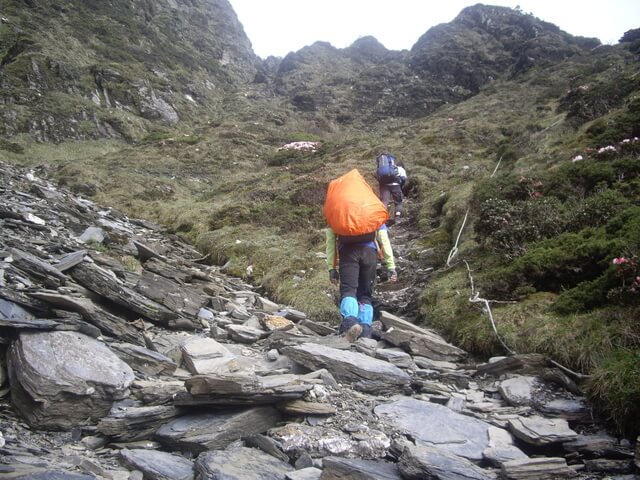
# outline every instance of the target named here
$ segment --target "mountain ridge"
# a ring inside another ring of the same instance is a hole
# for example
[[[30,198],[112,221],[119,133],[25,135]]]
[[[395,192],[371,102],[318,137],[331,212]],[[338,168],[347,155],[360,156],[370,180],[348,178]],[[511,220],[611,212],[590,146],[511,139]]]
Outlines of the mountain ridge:
[[[409,51],[389,51],[372,37],[361,38],[343,50],[321,41],[279,59],[259,60],[228,1],[218,0],[196,3],[171,0],[153,3],[145,1],[112,3],[67,1],[52,5],[34,0],[27,3],[17,0],[8,3],[2,28],[2,44],[9,46],[0,52],[0,81],[3,86],[4,121],[0,125],[5,136],[28,133],[37,141],[116,137],[137,141],[149,131],[200,117],[216,118],[229,113],[223,106],[224,98],[245,87],[261,90],[255,98],[274,98],[287,102],[301,112],[316,112],[340,124],[379,122],[389,116],[416,118],[426,115],[445,103],[462,101],[477,93],[481,86],[504,73],[521,71],[589,51],[598,40],[573,37],[548,23],[505,7],[490,7],[480,4],[465,9],[450,23],[430,28]],[[483,45],[482,52],[469,49],[469,45]],[[52,112],[58,117],[56,123],[49,120]]]

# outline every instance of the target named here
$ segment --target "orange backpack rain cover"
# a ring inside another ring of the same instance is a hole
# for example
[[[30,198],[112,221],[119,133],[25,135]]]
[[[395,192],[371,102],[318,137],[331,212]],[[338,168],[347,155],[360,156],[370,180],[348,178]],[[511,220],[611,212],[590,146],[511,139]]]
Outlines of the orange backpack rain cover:
[[[324,215],[328,224],[336,234],[346,236],[361,235],[375,231],[389,218],[386,208],[356,168],[344,175],[331,181],[328,187],[324,208]]]

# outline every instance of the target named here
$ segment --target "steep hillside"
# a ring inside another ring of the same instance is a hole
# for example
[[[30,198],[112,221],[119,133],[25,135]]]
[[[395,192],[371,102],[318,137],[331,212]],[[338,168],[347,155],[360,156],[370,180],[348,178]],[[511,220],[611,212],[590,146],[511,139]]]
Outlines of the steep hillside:
[[[3,114],[0,131],[5,136],[28,134],[37,141],[79,140],[110,137],[137,139],[152,129],[191,121],[192,117],[217,119],[224,113],[228,97],[245,83],[253,81],[259,66],[248,39],[227,0],[201,2],[136,0],[108,2],[67,0],[60,2],[33,0],[11,0],[3,3],[0,30],[0,77]]]
[[[464,10],[453,22],[428,30],[410,51],[390,52],[369,36],[342,50],[320,42],[284,57],[257,63],[241,28],[226,30],[216,20],[235,17],[226,2],[137,4],[135,22],[148,24],[151,34],[128,27],[132,37],[122,48],[97,48],[107,43],[109,28],[74,41],[71,34],[59,43],[52,32],[43,42],[33,32],[40,21],[51,33],[61,21],[90,11],[88,2],[67,2],[65,11],[31,1],[29,9],[15,1],[0,32],[13,46],[2,52],[1,79],[4,87],[2,156],[15,163],[37,165],[71,189],[137,217],[149,218],[194,241],[211,261],[265,289],[279,301],[300,308],[320,320],[337,320],[337,311],[323,262],[322,205],[328,181],[352,168],[359,168],[374,185],[372,161],[383,147],[393,151],[408,166],[410,189],[402,235],[408,268],[401,270],[397,291],[429,281],[425,294],[409,303],[403,314],[439,329],[477,355],[541,352],[591,379],[582,386],[620,429],[637,433],[640,399],[637,381],[640,346],[637,290],[639,175],[640,80],[636,30],[617,46],[599,46],[594,40],[571,37],[554,26],[515,10],[478,5]],[[485,311],[469,300],[474,292],[489,300],[506,347],[497,339]],[[102,11],[102,21],[118,31],[124,4]],[[278,149],[293,140],[319,141],[317,152]],[[116,139],[52,144],[43,140],[103,138]],[[167,118],[150,114],[146,107],[152,99]],[[200,27],[202,45],[181,21]],[[446,261],[459,236],[456,256]],[[65,58],[63,70],[51,66]],[[185,28],[170,30],[171,21]]]

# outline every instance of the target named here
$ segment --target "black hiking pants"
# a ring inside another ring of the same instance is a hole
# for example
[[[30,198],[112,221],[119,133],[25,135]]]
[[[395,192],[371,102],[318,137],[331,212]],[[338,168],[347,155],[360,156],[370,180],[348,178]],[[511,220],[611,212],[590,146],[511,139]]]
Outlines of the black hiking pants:
[[[339,251],[340,299],[348,296],[355,297],[358,302],[371,305],[376,277],[377,255],[376,249],[360,244],[351,245],[347,244],[342,246]]]
[[[380,198],[385,207],[388,208],[388,205],[393,198],[394,205],[394,209],[395,215],[401,215],[403,208],[403,195],[401,186],[399,184],[395,184],[389,185],[379,184]]]

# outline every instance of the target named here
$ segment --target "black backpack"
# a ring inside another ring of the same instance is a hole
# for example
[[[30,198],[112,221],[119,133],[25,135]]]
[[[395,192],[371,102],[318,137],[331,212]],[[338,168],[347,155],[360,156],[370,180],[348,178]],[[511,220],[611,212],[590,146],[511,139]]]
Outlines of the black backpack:
[[[376,176],[379,182],[383,184],[389,184],[398,182],[398,170],[395,161],[396,160],[394,156],[389,154],[381,154],[376,158],[377,165]]]

